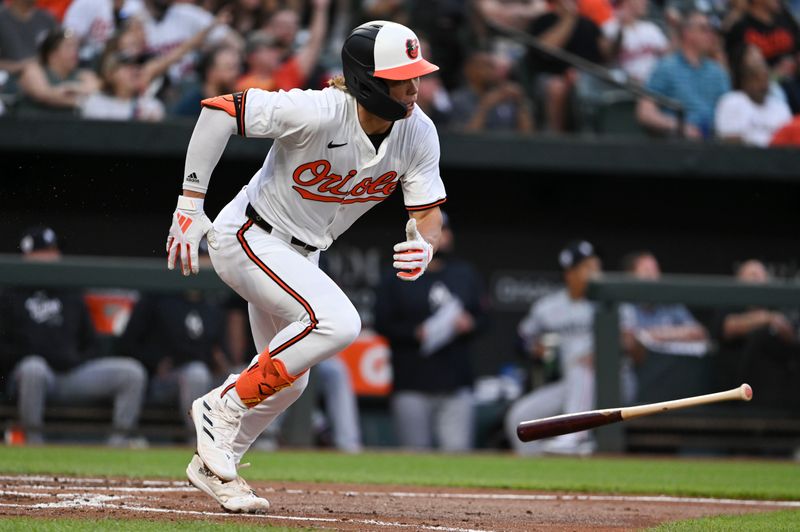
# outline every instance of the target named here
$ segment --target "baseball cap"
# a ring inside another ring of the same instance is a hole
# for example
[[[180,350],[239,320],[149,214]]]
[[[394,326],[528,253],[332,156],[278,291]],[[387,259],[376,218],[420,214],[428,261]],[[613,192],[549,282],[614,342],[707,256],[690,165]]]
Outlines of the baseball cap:
[[[26,229],[21,238],[19,246],[23,254],[28,254],[35,251],[46,249],[57,248],[58,244],[56,233],[50,227],[42,226],[36,226]]]
[[[585,240],[576,240],[568,243],[561,251],[558,257],[558,261],[561,268],[566,271],[576,266],[584,260],[591,257],[596,257],[598,254],[594,246],[589,242]]]

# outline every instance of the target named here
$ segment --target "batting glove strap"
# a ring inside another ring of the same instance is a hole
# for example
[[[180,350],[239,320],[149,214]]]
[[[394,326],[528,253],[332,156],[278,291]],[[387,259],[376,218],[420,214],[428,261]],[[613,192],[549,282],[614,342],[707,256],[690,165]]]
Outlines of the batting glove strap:
[[[199,262],[198,251],[200,242],[205,234],[210,247],[216,249],[217,245],[216,236],[212,223],[203,211],[204,199],[181,196],[178,199],[176,210],[173,214],[166,244],[166,249],[168,257],[168,269],[174,270],[177,258],[179,259],[182,273],[187,276],[193,273],[197,274],[199,270]]]

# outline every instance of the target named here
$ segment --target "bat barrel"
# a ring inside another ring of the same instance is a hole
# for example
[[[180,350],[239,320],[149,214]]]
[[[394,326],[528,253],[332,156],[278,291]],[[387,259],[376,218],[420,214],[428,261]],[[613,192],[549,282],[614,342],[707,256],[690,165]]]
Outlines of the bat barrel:
[[[520,440],[526,442],[594,428],[623,420],[618,408],[617,410],[602,410],[563,415],[523,422],[517,426],[517,435]]]

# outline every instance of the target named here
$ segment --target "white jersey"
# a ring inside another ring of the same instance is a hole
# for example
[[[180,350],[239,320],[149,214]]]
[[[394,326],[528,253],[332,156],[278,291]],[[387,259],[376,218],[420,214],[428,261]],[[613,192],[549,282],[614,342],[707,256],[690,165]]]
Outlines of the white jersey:
[[[126,9],[126,15],[138,17],[144,23],[146,43],[148,53],[158,56],[163,55],[210,26],[214,23],[214,16],[203,8],[192,4],[182,3],[174,3],[167,9],[162,18],[156,20],[143,4]],[[169,68],[169,75],[172,81],[178,82],[194,69],[196,57],[196,53],[189,53]],[[227,26],[216,26],[210,33],[207,39],[207,43],[215,43],[226,37],[230,30]]]
[[[114,0],[74,0],[69,6],[64,15],[63,26],[77,35],[81,42],[81,59],[90,60],[102,53],[107,41],[111,38],[115,30],[114,11]],[[143,9],[140,0],[126,0],[122,9],[123,13],[132,12]]]
[[[791,120],[792,116],[789,106],[783,101],[770,94],[761,105],[751,100],[743,91],[733,91],[722,96],[717,105],[715,115],[715,131],[718,137],[740,137],[744,144],[761,147],[768,146],[775,132]]]
[[[552,294],[543,297],[534,303],[529,312],[519,324],[518,332],[525,342],[528,349],[545,334],[550,333],[557,334],[562,368],[565,369],[579,359],[594,352],[593,333],[594,305],[586,299],[576,300],[570,298],[566,290],[562,289]]]
[[[368,210],[385,199],[399,186],[402,190],[406,208],[412,211],[430,208],[445,202],[446,194],[439,172],[440,149],[436,130],[431,120],[416,106],[410,117],[395,122],[376,153],[374,146],[359,124],[356,99],[340,89],[327,88],[322,90],[298,90],[271,92],[251,88],[243,94],[239,122],[239,132],[249,137],[273,138],[274,142],[261,169],[255,174],[247,187],[248,199],[258,213],[271,225],[319,249],[325,249]]]
[[[632,24],[622,27],[622,42],[618,60],[620,68],[632,78],[643,83],[647,81],[660,57],[669,51],[669,41],[660,28],[652,22],[643,20],[636,20]],[[620,21],[616,19],[604,25],[603,30],[606,37],[613,42],[617,39],[620,28]]]

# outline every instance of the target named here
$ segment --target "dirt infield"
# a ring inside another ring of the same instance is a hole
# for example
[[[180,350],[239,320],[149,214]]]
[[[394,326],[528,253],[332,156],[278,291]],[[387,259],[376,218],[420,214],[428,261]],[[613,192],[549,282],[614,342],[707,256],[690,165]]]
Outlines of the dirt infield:
[[[85,519],[106,518],[142,518],[162,521],[189,520],[259,523],[281,526],[334,530],[385,531],[390,530],[497,531],[548,530],[631,530],[655,525],[666,521],[714,515],[766,511],[800,507],[800,502],[776,501],[752,501],[644,496],[610,496],[423,487],[293,483],[253,483],[259,494],[269,499],[272,507],[265,515],[238,515],[226,513],[212,500],[184,481],[140,480],[113,478],[77,478],[57,476],[0,476],[0,516],[68,517]]]

